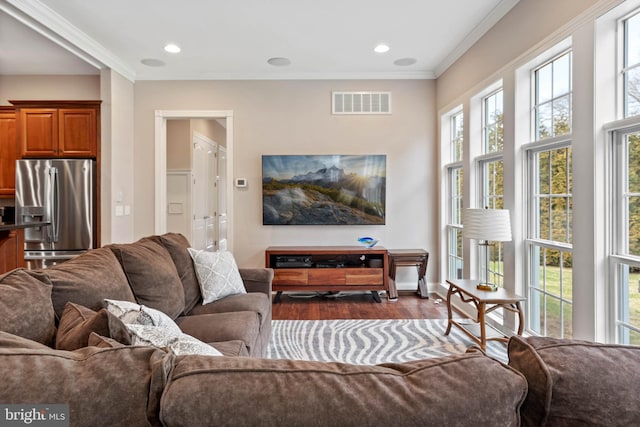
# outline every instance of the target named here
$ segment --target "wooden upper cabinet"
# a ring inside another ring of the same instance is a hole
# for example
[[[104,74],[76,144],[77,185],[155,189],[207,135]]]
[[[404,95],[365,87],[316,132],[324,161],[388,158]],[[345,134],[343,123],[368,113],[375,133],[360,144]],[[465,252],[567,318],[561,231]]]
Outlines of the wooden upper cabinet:
[[[95,158],[99,147],[99,115],[100,101],[10,101],[16,106],[17,112],[18,134],[18,144],[21,158],[46,157],[66,157]]]
[[[97,124],[96,109],[66,109],[59,109],[58,116],[59,130],[58,128],[59,142],[58,146],[60,156],[75,157],[96,157],[97,134],[98,130],[96,126]]]
[[[33,108],[25,108],[19,110],[18,115],[20,128],[19,132],[20,136],[19,146],[21,157],[57,157],[58,153],[58,114],[57,109]]]
[[[16,135],[16,116],[13,107],[0,107],[0,197],[13,197],[15,193],[15,163],[18,158],[18,153]]]

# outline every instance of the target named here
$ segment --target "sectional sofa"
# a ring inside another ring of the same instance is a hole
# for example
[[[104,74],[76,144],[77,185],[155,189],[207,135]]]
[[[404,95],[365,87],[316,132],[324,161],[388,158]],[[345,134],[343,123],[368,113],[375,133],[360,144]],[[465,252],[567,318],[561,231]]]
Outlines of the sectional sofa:
[[[39,271],[15,270],[0,277],[0,405],[15,404],[28,409],[30,405],[68,404],[71,426],[401,426],[640,425],[637,395],[640,388],[640,348],[545,338],[512,338],[509,344],[509,365],[494,360],[475,347],[463,354],[404,363],[367,366],[332,363],[263,359],[271,331],[271,269],[240,269],[247,293],[232,295],[209,304],[202,304],[196,272],[187,250],[188,242],[179,234],[146,237],[132,244],[106,246],[50,269]],[[105,299],[154,309],[179,326],[180,330],[223,354],[216,356],[201,354],[180,354],[171,347],[133,344],[132,334],[121,318],[105,308]]]

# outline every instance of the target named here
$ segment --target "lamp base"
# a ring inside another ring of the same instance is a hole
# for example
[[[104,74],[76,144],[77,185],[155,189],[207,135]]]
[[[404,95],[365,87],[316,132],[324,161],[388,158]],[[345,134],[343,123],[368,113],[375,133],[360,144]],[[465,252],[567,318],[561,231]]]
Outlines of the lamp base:
[[[478,290],[491,291],[496,291],[498,290],[498,286],[494,284],[486,283],[481,283],[476,286]]]

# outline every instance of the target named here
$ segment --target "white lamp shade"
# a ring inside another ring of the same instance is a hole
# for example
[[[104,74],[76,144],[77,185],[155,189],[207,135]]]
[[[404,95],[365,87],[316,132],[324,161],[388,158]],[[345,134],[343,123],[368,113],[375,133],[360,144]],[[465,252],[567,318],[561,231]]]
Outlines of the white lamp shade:
[[[512,241],[509,211],[504,209],[476,209],[470,208],[463,210],[463,228],[462,232],[464,237],[472,239],[490,241]]]

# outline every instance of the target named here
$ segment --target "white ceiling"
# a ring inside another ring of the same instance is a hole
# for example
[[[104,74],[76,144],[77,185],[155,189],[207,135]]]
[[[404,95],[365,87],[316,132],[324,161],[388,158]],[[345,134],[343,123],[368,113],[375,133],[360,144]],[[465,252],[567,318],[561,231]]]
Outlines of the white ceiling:
[[[434,78],[440,74],[516,4],[518,0],[327,0],[107,0],[0,0],[0,74],[97,74],[99,68],[112,68],[131,80],[220,79]],[[274,67],[266,62],[271,57],[286,57],[292,62],[288,67]],[[163,46],[171,41],[183,49],[178,55],[163,52]],[[382,41],[392,48],[385,55],[373,52],[374,46]],[[414,57],[417,63],[407,66],[394,65],[394,60]],[[144,59],[161,60],[165,66],[153,67],[140,63]]]

